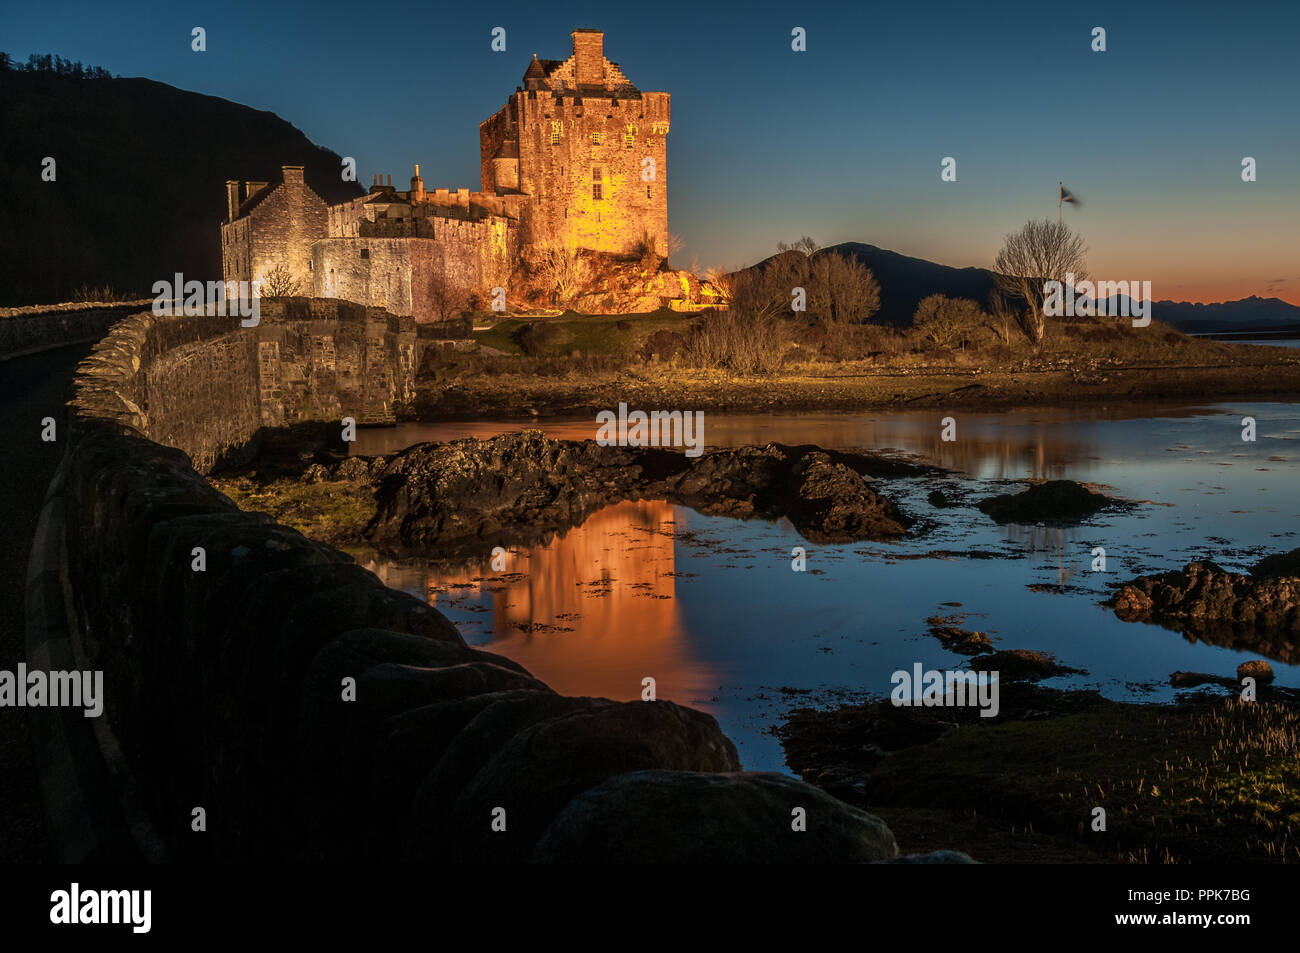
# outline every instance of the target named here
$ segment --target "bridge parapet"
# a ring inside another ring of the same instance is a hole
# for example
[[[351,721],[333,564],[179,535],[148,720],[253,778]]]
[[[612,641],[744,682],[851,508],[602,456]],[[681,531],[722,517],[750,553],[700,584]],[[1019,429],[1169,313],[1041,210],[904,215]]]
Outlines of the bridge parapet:
[[[405,396],[416,361],[414,327],[383,313],[288,299],[247,330],[231,318],[136,315],[119,322],[78,370],[66,453],[42,514],[28,580],[29,655],[50,658],[50,645],[71,645],[62,655],[104,673],[104,713],[97,744],[118,791],[97,794],[74,779],[96,772],[48,770],[49,784],[80,833],[59,859],[123,860],[122,842],[134,839],[137,858],[205,861],[302,860],[347,861],[875,861],[896,856],[894,837],[881,821],[791,777],[741,772],[736,748],[710,715],[662,700],[625,702],[560,696],[508,658],[469,647],[444,615],[412,595],[389,588],[345,554],[256,513],[241,511],[197,472],[247,447],[258,431],[278,422],[386,413]],[[85,818],[118,802],[125,817],[112,834],[84,835]]]

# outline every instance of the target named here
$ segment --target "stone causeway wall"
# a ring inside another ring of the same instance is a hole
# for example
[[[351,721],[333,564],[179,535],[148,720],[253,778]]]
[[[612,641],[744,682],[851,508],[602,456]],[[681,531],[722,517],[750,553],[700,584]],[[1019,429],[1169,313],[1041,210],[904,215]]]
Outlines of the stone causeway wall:
[[[77,302],[17,308],[0,308],[0,360],[76,343],[101,339],[118,320],[152,302],[152,298],[118,303]]]
[[[61,496],[63,573],[83,657],[105,673],[105,716],[140,803],[173,861],[414,861],[437,862],[701,861],[864,862],[895,859],[895,838],[881,821],[791,777],[742,771],[735,747],[711,716],[671,702],[562,697],[507,658],[469,647],[446,617],[412,595],[390,589],[346,555],[258,514],[241,511],[195,468],[246,442],[283,410],[324,407],[317,387],[275,389],[266,369],[289,353],[311,355],[310,381],[329,366],[342,379],[341,352],[405,354],[405,324],[354,313],[339,301],[332,362],[313,335],[325,322],[315,305],[293,304],[257,329],[231,328],[232,319],[137,316],[121,321],[80,368],[70,409],[69,446],[54,487]],[[402,373],[364,359],[352,370],[380,374],[391,397]],[[356,393],[370,394],[373,380],[350,380]],[[194,830],[200,808],[205,830]]]
[[[258,325],[244,328],[237,317],[214,315],[159,317],[146,310],[119,321],[87,360],[77,383],[79,405],[92,415],[128,426],[164,445],[184,448],[200,472],[207,472],[222,459],[235,458],[255,447],[261,428],[277,428],[304,421],[338,421],[350,416],[359,424],[394,422],[398,407],[414,398],[414,373],[425,342],[418,340],[414,320],[338,299],[286,298],[261,300]]]

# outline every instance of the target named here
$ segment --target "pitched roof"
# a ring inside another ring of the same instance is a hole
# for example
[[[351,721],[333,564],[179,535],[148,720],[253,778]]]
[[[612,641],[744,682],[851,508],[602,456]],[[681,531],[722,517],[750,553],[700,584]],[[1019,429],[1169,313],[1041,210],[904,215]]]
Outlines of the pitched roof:
[[[268,183],[256,192],[245,198],[238,208],[235,218],[241,218],[247,215],[277,188],[283,183]]]

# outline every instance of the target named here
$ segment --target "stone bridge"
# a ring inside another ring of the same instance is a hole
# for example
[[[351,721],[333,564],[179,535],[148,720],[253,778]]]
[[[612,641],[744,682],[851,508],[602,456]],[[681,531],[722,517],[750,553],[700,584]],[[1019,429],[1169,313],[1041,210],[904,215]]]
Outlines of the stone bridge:
[[[28,710],[50,853],[59,860],[314,861],[878,861],[896,856],[894,838],[882,822],[792,778],[741,771],[735,747],[709,715],[666,701],[626,702],[560,696],[507,658],[468,647],[450,621],[422,601],[386,586],[346,555],[258,514],[240,510],[201,476],[219,462],[252,453],[261,434],[303,420],[387,421],[411,397],[419,347],[410,321],[336,300],[263,301],[260,325],[243,329],[237,318],[128,316],[118,321],[77,370],[55,444],[61,451],[35,530],[27,573],[23,655],[7,637],[1,667],[104,672],[104,715],[87,719],[80,708]],[[29,421],[23,439],[36,441],[37,421]]]

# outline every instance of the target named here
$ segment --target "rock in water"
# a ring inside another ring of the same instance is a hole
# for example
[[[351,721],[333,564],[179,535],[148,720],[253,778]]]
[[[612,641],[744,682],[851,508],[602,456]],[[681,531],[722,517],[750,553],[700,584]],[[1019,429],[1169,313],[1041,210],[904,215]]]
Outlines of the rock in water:
[[[1299,657],[1294,636],[1300,632],[1300,576],[1260,574],[1261,566],[1268,572],[1286,567],[1293,554],[1264,559],[1250,575],[1230,572],[1209,561],[1190,562],[1183,569],[1137,578],[1123,585],[1109,602],[1118,617],[1128,622],[1154,622],[1217,645],[1258,651],[1287,664]]]
[[[807,453],[794,465],[792,473],[796,488],[788,506],[788,514],[795,525],[810,541],[834,543],[903,535],[909,523],[893,503],[873,491],[863,477],[842,463],[832,463],[827,453]]]
[[[708,514],[745,518],[788,518],[805,537],[814,542],[844,542],[893,538],[905,534],[912,521],[892,502],[871,487],[864,473],[908,472],[907,465],[875,457],[777,445],[719,450],[694,458],[667,448],[602,446],[593,441],[551,440],[535,430],[480,440],[472,438],[440,444],[420,444],[394,456],[374,478],[377,510],[364,535],[373,542],[422,549],[437,548],[445,554],[507,539],[538,538],[571,527],[604,506],[630,499],[669,499]]]
[[[1032,523],[1067,524],[1076,523],[1115,503],[1112,499],[1089,490],[1077,482],[1066,480],[1055,480],[1032,486],[1017,495],[1004,494],[988,498],[978,503],[978,508],[999,523]]]
[[[1277,554],[1266,557],[1256,564],[1250,571],[1251,575],[1261,579],[1270,577],[1283,576],[1300,578],[1300,547],[1287,553]]]
[[[1237,669],[1237,675],[1238,681],[1247,677],[1254,678],[1257,683],[1271,683],[1274,678],[1274,673],[1269,662],[1265,660],[1250,660],[1240,664]]]

